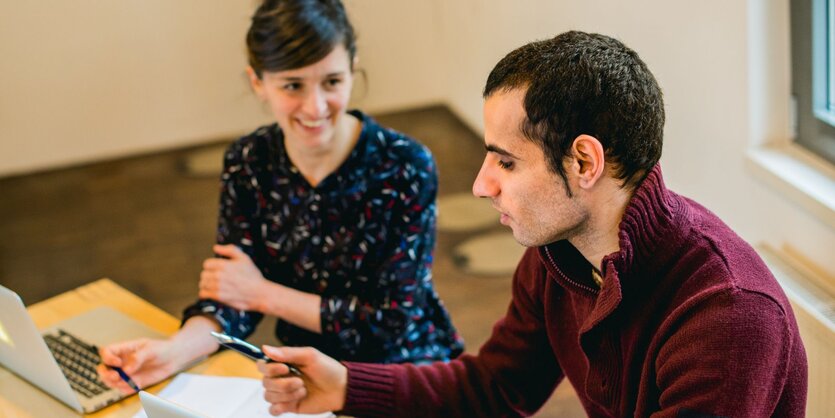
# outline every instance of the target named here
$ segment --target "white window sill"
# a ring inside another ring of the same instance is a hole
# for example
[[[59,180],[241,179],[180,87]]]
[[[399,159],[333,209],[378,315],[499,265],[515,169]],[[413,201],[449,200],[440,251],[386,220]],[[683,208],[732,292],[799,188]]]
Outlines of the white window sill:
[[[747,153],[747,167],[759,178],[767,183],[784,196],[803,207],[830,227],[835,228],[835,167],[817,156],[794,144],[756,147]]]
[[[805,314],[810,315],[826,328],[826,332],[817,333],[835,345],[835,291],[835,283],[808,261],[797,255],[796,251],[790,248],[775,249],[765,244],[759,244],[756,249],[794,304],[799,305],[803,309]]]

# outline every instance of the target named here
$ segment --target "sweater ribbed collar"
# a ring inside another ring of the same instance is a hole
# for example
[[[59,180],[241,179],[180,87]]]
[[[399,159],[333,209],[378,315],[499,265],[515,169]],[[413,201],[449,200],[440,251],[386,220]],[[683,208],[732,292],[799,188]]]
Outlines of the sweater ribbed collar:
[[[559,241],[539,248],[540,257],[551,275],[567,290],[584,293],[597,298],[590,320],[583,328],[590,328],[614,310],[622,299],[622,287],[629,285],[640,277],[654,277],[675,255],[686,237],[686,231],[681,229],[682,222],[688,215],[688,207],[678,195],[667,189],[663,180],[660,164],[657,164],[648,174],[635,191],[627,206],[619,226],[619,250],[604,257],[602,263],[603,287],[599,290],[582,284],[588,282],[591,266],[568,241]]]
[[[654,272],[675,254],[676,250],[686,238],[685,231],[681,230],[682,222],[688,215],[688,205],[684,204],[682,197],[667,189],[663,179],[660,164],[656,164],[635,192],[626,209],[619,227],[619,251],[604,257],[603,262],[604,269],[615,269],[622,278],[634,272]]]

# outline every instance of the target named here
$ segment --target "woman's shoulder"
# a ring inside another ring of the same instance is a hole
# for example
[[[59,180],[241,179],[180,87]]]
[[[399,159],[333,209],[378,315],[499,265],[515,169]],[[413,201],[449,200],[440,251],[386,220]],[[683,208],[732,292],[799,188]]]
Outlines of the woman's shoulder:
[[[271,149],[270,144],[275,142],[276,137],[282,135],[280,130],[275,123],[262,126],[230,143],[226,150],[224,160],[234,160],[242,162],[254,162],[266,158]]]
[[[380,124],[372,117],[357,110],[350,112],[363,122],[363,133],[366,137],[367,145],[372,153],[384,160],[391,160],[403,165],[409,164],[424,167],[428,165],[434,167],[434,158],[429,148],[416,139],[404,133]]]

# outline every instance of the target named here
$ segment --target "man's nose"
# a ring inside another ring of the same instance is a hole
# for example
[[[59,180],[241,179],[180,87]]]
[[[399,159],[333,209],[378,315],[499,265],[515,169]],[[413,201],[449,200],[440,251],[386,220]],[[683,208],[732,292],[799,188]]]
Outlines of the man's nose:
[[[498,183],[494,177],[490,166],[486,157],[472,187],[472,192],[474,196],[482,198],[491,198],[497,196],[499,191]]]

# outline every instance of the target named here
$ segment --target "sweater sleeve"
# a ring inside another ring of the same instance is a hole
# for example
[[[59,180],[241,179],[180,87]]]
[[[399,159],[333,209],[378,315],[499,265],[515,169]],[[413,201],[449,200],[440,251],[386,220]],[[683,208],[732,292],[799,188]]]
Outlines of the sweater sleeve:
[[[231,145],[224,155],[224,168],[221,175],[220,196],[217,237],[217,244],[234,244],[243,250],[256,264],[260,265],[254,254],[250,229],[250,222],[254,213],[258,210],[257,199],[260,194],[257,181],[241,156],[248,152],[252,142],[242,144],[238,142]],[[201,299],[184,309],[183,324],[192,316],[200,315],[212,318],[220,324],[224,332],[235,337],[244,338],[251,334],[264,315],[259,312],[238,310],[211,299]]]
[[[416,321],[436,313],[424,311],[430,304],[426,302],[436,296],[431,285],[432,254],[435,242],[437,179],[436,167],[428,150],[419,161],[419,165],[407,164],[396,179],[386,182],[383,192],[390,200],[387,237],[395,237],[385,243],[384,260],[376,270],[368,286],[357,286],[355,293],[323,296],[320,308],[324,335],[346,352],[357,353],[358,358],[387,358],[393,362],[449,357],[451,353],[414,353],[411,349],[432,329],[419,329]],[[399,353],[392,356],[387,353]]]
[[[656,382],[660,391],[659,402],[660,411],[652,415],[656,418],[689,416],[710,417],[772,417],[787,379],[788,368],[797,363],[792,361],[793,345],[798,343],[782,306],[767,295],[746,290],[732,289],[713,294],[680,309],[683,313],[671,325],[671,334],[659,351],[655,364],[657,372]]]
[[[532,414],[543,405],[563,376],[562,372],[550,348],[544,328],[541,305],[541,296],[544,273],[535,273],[531,267],[533,259],[539,260],[534,250],[528,250],[514,277],[513,298],[505,317],[495,324],[490,338],[480,350],[477,356],[466,354],[453,361],[423,366],[406,365],[379,365],[348,363],[348,386],[344,413],[357,416],[380,417],[396,416],[401,417],[472,417],[523,416]]]

